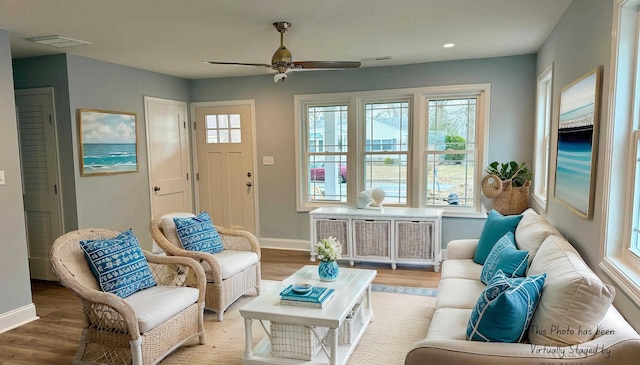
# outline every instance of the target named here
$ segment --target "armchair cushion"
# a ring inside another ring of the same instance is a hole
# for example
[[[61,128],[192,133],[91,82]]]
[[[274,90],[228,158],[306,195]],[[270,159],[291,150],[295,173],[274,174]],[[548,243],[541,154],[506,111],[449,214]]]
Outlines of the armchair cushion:
[[[84,240],[79,242],[90,267],[100,286],[103,291],[115,294],[122,298],[126,297],[140,290],[151,287],[156,285],[148,264],[137,239],[132,230],[128,230],[111,239],[93,240]]]
[[[197,288],[169,286],[158,285],[135,293],[124,299],[132,308],[136,316],[141,334],[144,333],[165,322],[172,317],[198,301],[199,290]]]
[[[185,250],[206,252],[211,254],[223,251],[224,247],[220,236],[213,224],[207,212],[201,212],[198,216],[194,217],[181,218],[175,217],[173,219],[180,242]]]
[[[257,254],[251,251],[243,251],[225,250],[214,255],[220,266],[221,274],[223,280],[231,277],[258,263],[259,259]],[[211,268],[207,262],[203,260],[202,264],[206,274],[208,281],[212,281]]]
[[[167,239],[177,247],[182,248],[182,246],[178,237],[175,224],[173,219],[174,217],[181,218],[195,217],[195,215],[191,213],[179,212],[175,212],[166,214],[160,217],[159,222],[159,228],[162,228],[162,232]]]

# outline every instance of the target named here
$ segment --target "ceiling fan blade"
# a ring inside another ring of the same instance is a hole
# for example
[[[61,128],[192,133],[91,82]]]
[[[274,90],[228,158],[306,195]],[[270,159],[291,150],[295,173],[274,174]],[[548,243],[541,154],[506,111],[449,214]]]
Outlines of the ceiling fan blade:
[[[228,65],[235,65],[254,66],[258,66],[270,68],[270,69],[274,67],[273,66],[269,64],[246,63],[230,62],[225,62],[209,61],[205,61],[205,63],[213,64]]]
[[[292,63],[294,68],[309,69],[332,69],[339,68],[337,69],[358,68],[361,66],[361,62],[357,61],[296,61]]]

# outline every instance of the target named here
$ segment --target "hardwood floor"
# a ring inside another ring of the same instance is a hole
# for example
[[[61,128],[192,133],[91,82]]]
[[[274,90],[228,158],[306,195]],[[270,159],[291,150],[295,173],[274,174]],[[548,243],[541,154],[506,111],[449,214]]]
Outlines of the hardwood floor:
[[[78,299],[68,290],[56,282],[34,281],[32,283],[32,295],[39,320],[34,321],[0,335],[0,365],[48,365],[71,364],[78,345],[82,324],[82,307]],[[373,283],[391,285],[436,288],[440,279],[440,273],[436,273],[429,269],[414,267],[401,267],[393,271],[389,264],[356,263],[355,267],[378,270],[377,276]],[[262,278],[272,280],[281,280],[289,276],[302,266],[315,263],[310,262],[308,252],[270,249],[262,249]],[[340,267],[349,267],[347,263],[341,263]]]

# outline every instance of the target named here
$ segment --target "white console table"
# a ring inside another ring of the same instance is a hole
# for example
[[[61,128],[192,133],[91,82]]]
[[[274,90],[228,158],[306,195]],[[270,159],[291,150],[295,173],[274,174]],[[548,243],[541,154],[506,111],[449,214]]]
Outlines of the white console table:
[[[379,209],[360,209],[345,207],[321,207],[310,212],[311,236],[311,260],[316,261],[315,243],[329,236],[335,237],[342,245],[342,259],[350,260],[351,266],[357,261],[390,263],[394,270],[398,263],[433,265],[435,272],[439,271],[440,261],[442,209],[421,208],[383,207]]]

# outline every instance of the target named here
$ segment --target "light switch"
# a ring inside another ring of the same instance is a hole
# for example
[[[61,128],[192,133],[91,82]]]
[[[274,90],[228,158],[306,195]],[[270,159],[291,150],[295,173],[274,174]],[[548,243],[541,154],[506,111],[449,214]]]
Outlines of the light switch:
[[[5,174],[4,170],[0,170],[0,185],[5,185]]]
[[[274,165],[274,157],[272,156],[263,156],[263,165]]]

